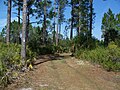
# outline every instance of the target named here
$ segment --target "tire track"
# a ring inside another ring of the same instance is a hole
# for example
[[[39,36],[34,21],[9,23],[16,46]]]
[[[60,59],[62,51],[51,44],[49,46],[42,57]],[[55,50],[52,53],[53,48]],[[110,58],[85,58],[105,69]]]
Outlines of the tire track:
[[[80,78],[82,76],[86,81],[90,81],[88,82],[95,85],[94,86],[98,89],[96,90],[104,90],[100,88],[94,81],[89,78],[84,74],[79,71],[75,68],[70,65],[66,62],[66,65],[72,69],[75,70],[76,73],[80,75]],[[65,59],[65,61],[66,61],[66,60]]]
[[[110,83],[109,84],[105,83],[106,85],[100,83],[100,84],[98,84],[99,82],[96,81],[95,79],[91,78],[91,76],[90,77],[87,75],[87,73],[82,73],[83,72],[83,69],[81,73],[81,69],[79,65],[77,68],[71,65],[70,65],[69,61],[67,59],[65,59],[66,63],[68,65],[68,67],[70,67],[71,69],[75,70],[77,74],[79,74],[80,76],[83,77],[86,81],[89,81],[90,85],[94,85],[96,89],[97,88],[96,90],[108,90],[109,87],[111,87],[111,89],[109,89],[109,90],[119,90],[118,87],[115,87],[115,86],[113,87],[113,85],[112,86],[110,86]],[[103,87],[100,86],[100,84],[101,84]],[[114,83],[114,85],[117,85]],[[74,64],[73,62],[72,64]],[[109,85],[108,87],[107,85]],[[83,67],[86,68],[86,67]],[[71,59],[72,60],[72,59]],[[88,68],[88,67],[87,67]],[[95,68],[95,67],[94,67]],[[107,75],[106,76],[107,76]],[[94,77],[94,76],[93,76]],[[113,89],[114,88],[114,89]]]
[[[85,75],[81,73],[77,70],[69,65],[66,61],[65,59],[64,62],[64,63],[60,61],[56,63],[53,61],[52,63],[53,67],[56,67],[55,71],[59,80],[57,80],[61,83],[62,83],[66,84],[61,86],[64,86],[65,89],[63,90],[69,90],[67,86],[67,84],[68,84],[69,87],[71,83],[68,82],[70,82],[72,81],[67,82],[65,81],[66,80],[69,79],[72,77],[77,77],[77,80],[76,78],[74,79],[78,81],[75,81],[79,84],[83,84],[85,86],[86,84],[89,88],[90,87],[93,89],[89,89],[87,87],[84,87],[82,85],[82,88],[84,88],[83,90],[101,90],[96,84],[96,83],[91,80],[85,76]],[[67,78],[67,79],[65,77],[66,77],[66,73],[64,72],[65,68],[67,71],[66,72],[72,71],[71,72],[72,75],[69,75]],[[64,70],[60,71],[62,70],[57,68],[61,68],[63,66],[65,67],[63,68]],[[64,78],[65,78],[65,79],[64,81],[63,77]],[[78,87],[81,88],[80,86]],[[87,88],[88,89],[84,89],[86,88]],[[63,82],[65,82],[67,83],[65,83]],[[77,90],[79,90],[78,88]]]

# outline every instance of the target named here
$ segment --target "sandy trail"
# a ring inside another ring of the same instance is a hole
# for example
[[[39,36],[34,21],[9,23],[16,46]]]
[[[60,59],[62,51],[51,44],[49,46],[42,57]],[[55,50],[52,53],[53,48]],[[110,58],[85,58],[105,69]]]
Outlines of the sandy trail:
[[[88,62],[76,59],[76,58],[70,56],[70,54],[61,54],[60,56],[44,55],[39,57],[41,58],[36,61],[35,69],[24,74],[23,74],[21,78],[13,84],[9,85],[5,90],[120,90],[120,73],[108,72],[100,68],[96,65],[96,66],[93,65]]]

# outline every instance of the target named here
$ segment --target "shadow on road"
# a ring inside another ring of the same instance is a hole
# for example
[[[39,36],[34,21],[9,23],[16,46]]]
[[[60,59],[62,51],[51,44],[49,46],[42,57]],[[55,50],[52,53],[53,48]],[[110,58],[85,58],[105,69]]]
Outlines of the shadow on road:
[[[46,55],[40,55],[34,63],[33,65],[39,65],[40,64],[48,61],[59,60],[65,59],[71,57],[71,54],[65,54],[67,55],[61,54],[50,54]]]

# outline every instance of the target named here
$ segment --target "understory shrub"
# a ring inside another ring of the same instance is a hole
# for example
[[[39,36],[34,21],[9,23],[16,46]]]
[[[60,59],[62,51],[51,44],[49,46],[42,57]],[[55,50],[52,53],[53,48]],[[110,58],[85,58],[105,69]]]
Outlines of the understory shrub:
[[[20,71],[22,65],[21,60],[21,53],[20,55],[21,51],[21,46],[16,44],[11,44],[7,45],[3,43],[0,43],[0,84],[1,86],[5,86],[13,80],[13,77],[14,79],[16,75],[17,77],[17,73],[16,72]],[[29,48],[26,48],[27,52],[27,61],[29,61],[29,65],[30,64],[35,56],[36,55],[32,52],[31,52]]]
[[[42,46],[42,45],[37,47],[31,48],[29,45],[30,50],[34,52],[39,56],[39,55],[52,54],[57,53],[55,52],[59,53],[68,52],[69,50],[69,48],[67,47],[62,46],[58,45],[59,46],[54,45],[50,45]]]
[[[50,54],[54,54],[56,50],[56,47],[52,45],[47,45],[49,46],[37,46],[36,48],[36,46],[33,48],[32,49],[29,45],[30,50],[35,53],[36,53],[36,55],[40,56],[38,55]]]
[[[120,48],[112,42],[112,43],[109,44],[107,48],[99,47],[93,50],[86,50],[88,49],[84,50],[77,51],[75,55],[77,56],[75,57],[77,57],[84,60],[89,60],[93,63],[95,63],[99,64],[108,71],[120,71]]]

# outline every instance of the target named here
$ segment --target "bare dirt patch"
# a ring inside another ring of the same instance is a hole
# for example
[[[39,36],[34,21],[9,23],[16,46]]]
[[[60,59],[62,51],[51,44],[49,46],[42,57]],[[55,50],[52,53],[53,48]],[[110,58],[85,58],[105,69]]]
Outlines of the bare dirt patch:
[[[38,59],[35,63],[35,69],[32,71],[27,72],[23,74],[22,75],[19,80],[18,80],[13,84],[9,85],[5,90],[120,90],[120,73],[108,72],[98,67],[93,65],[88,62],[79,60],[75,58],[70,56],[70,54],[63,54],[59,55],[45,55],[38,57],[41,59]]]

